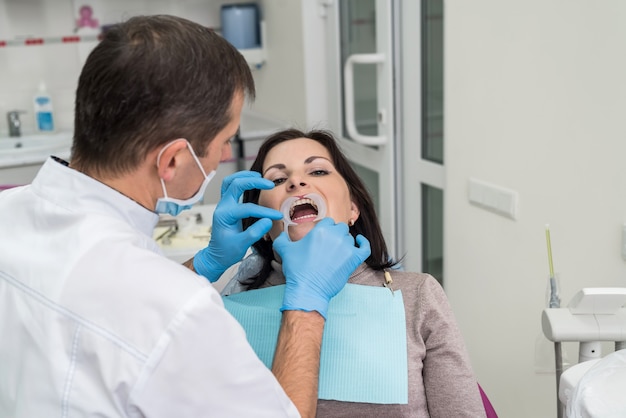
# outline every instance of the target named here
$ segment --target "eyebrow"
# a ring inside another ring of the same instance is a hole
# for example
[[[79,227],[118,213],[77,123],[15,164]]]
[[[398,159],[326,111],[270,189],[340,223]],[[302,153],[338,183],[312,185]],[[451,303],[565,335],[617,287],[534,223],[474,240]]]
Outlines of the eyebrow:
[[[309,164],[313,162],[314,160],[319,159],[323,159],[327,161],[332,164],[332,163],[328,158],[321,156],[310,156],[304,160],[304,164]],[[263,173],[264,176],[270,169],[277,169],[282,170],[286,168],[286,166],[285,165],[281,163],[277,163],[267,168]]]

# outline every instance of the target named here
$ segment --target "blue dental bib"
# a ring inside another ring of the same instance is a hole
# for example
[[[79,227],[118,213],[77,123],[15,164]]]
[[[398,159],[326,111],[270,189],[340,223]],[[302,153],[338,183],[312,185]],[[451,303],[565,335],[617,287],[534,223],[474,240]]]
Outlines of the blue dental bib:
[[[402,294],[399,289],[392,293],[388,288],[347,284],[341,292],[331,300],[324,330],[320,362],[319,399],[382,404],[408,404],[408,385],[406,323]],[[225,306],[244,328],[249,342],[258,356],[267,367],[271,368],[281,321],[281,308],[285,286],[281,285],[238,293],[223,298]]]

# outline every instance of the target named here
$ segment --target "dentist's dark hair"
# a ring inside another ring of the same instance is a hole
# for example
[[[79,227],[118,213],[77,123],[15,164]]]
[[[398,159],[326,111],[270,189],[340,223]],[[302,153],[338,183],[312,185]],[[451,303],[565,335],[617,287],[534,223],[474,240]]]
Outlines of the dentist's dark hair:
[[[369,240],[371,248],[371,255],[366,259],[365,263],[374,270],[381,270],[395,266],[398,262],[392,260],[389,255],[371,196],[367,188],[339,147],[335,138],[331,132],[324,130],[313,130],[306,133],[296,129],[288,129],[273,134],[264,141],[259,150],[250,170],[262,173],[264,163],[269,151],[282,142],[302,138],[307,138],[318,142],[328,150],[334,167],[346,182],[350,193],[351,199],[359,208],[360,214],[354,225],[349,227],[350,234],[355,237],[360,234],[364,236]],[[242,282],[249,290],[257,288],[263,285],[271,272],[271,261],[274,257],[271,240],[262,239],[253,244],[254,249],[263,259],[263,266],[258,274]],[[259,203],[260,190],[254,189],[244,192],[243,202]],[[247,228],[255,222],[257,218],[248,218],[243,220],[243,229]]]
[[[71,161],[73,167],[86,173],[114,176],[132,171],[144,160],[147,153],[168,142],[178,138],[186,138],[200,158],[205,155],[209,142],[232,120],[232,103],[237,94],[254,98],[255,92],[254,82],[248,63],[235,47],[211,29],[179,17],[164,15],[135,16],[106,30],[103,38],[88,57],[80,75],[76,92],[74,138]]]

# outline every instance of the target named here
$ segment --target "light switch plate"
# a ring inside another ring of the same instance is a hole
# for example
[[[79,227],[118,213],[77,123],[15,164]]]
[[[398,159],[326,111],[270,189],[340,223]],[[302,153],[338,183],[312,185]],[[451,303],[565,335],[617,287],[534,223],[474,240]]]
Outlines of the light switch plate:
[[[469,200],[471,203],[498,214],[509,218],[515,220],[517,219],[518,205],[518,193],[515,191],[472,178],[469,178]]]

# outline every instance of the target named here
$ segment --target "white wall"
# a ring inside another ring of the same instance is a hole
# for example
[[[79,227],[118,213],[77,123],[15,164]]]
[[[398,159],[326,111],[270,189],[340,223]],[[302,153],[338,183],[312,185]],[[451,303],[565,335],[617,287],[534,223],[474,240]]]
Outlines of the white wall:
[[[621,228],[626,219],[625,125],[626,93],[626,2],[615,0],[596,2],[581,0],[530,0],[522,1],[476,0],[471,2],[448,1],[445,10],[446,128],[445,253],[446,290],[466,338],[476,372],[501,417],[548,417],[556,415],[555,375],[535,373],[535,339],[541,333],[540,316],[545,303],[546,280],[549,272],[544,225],[550,223],[555,270],[560,274],[564,305],[581,287],[626,286],[626,262],[620,257]],[[515,222],[468,204],[467,189],[470,176],[518,191],[519,195],[519,217]],[[568,347],[569,358],[577,359],[577,346]]]
[[[27,111],[22,117],[24,133],[32,133],[35,129],[32,100],[40,81],[45,81],[49,93],[53,99],[56,130],[71,131],[73,126],[74,95],[80,70],[87,55],[96,42],[88,42],[77,44],[48,44],[33,46],[14,46],[0,47],[0,136],[6,135],[8,131],[5,115],[7,111],[17,109]],[[0,40],[9,40],[36,37],[64,36],[73,35],[78,8],[85,3],[77,0],[50,1],[44,0],[26,0],[20,1],[0,0]],[[188,18],[210,27],[219,27],[220,22],[219,13],[221,4],[230,1],[219,1],[187,0],[183,2],[173,2],[169,0],[92,0],[88,2],[93,8],[95,16],[101,24],[113,23],[133,15],[140,14],[170,13]]]
[[[33,110],[33,99],[40,81],[44,81],[52,98],[55,111],[55,125],[58,130],[71,130],[73,125],[73,116],[74,93],[79,72],[79,52],[76,45],[57,44],[41,46],[25,46],[21,47],[9,46],[0,48],[0,136],[6,136],[8,132],[6,113],[11,110],[21,110],[27,112],[21,116],[24,134],[35,132],[35,120]],[[73,34],[73,13],[71,1],[55,3],[31,0],[23,2],[5,1],[0,1],[0,39],[4,40],[45,35],[60,36]]]
[[[76,44],[47,44],[35,46],[12,46],[0,47],[0,138],[9,134],[5,114],[14,109],[27,111],[21,117],[23,134],[35,132],[32,100],[40,81],[44,80],[53,101],[56,130],[72,132],[75,91],[80,71],[87,55],[97,42],[93,41]],[[300,2],[286,0],[259,2],[267,26],[265,44],[267,48],[267,62],[262,68],[254,71],[258,101],[247,109],[272,117],[291,125],[304,126],[313,106],[305,104],[306,96],[302,22],[302,12]],[[78,15],[77,10],[84,2],[76,0],[24,0],[20,1],[0,0],[0,40],[12,40],[17,38],[63,36],[74,34],[75,19]],[[241,2],[237,0],[90,0],[90,4],[100,24],[114,23],[134,15],[164,13],[179,15],[209,27],[220,29],[220,6],[224,4]],[[219,198],[221,179],[237,170],[235,162],[222,163],[216,176],[206,191],[207,202],[216,202]],[[0,177],[0,183],[9,181],[4,172]],[[20,183],[24,183],[34,170],[30,170]]]
[[[291,124],[297,124],[304,120],[306,116],[304,101],[305,88],[304,83],[303,36],[301,17],[301,5],[299,1],[285,0],[262,0],[260,3],[266,24],[266,47],[267,61],[262,69],[254,73],[257,90],[257,98],[253,107],[265,114],[287,121]]]

